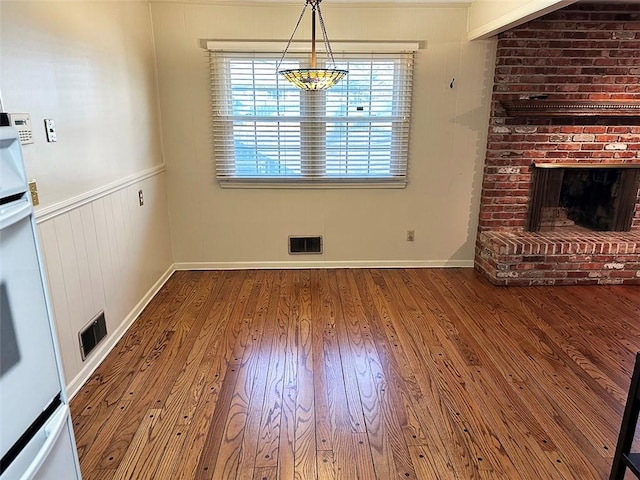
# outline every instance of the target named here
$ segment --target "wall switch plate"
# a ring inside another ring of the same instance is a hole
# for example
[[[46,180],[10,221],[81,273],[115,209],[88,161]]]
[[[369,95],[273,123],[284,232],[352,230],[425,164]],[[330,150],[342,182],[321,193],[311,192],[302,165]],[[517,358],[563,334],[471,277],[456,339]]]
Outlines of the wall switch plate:
[[[57,138],[54,121],[51,119],[44,119],[45,129],[48,143],[49,142],[56,142]]]
[[[39,200],[37,188],[37,184],[35,180],[31,180],[28,184],[33,206],[35,206],[39,205]]]

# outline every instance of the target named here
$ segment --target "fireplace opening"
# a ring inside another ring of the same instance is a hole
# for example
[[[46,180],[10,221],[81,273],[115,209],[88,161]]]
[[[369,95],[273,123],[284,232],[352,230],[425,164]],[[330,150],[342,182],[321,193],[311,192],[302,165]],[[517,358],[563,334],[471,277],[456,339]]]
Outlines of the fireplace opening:
[[[559,202],[559,207],[566,210],[566,215],[569,220],[582,227],[596,231],[613,231],[615,209],[622,171],[617,169],[577,169],[564,172]]]
[[[623,168],[596,166],[583,167],[579,166],[545,165],[535,167],[529,218],[529,231],[567,230],[582,231],[630,231],[638,190],[638,168]]]

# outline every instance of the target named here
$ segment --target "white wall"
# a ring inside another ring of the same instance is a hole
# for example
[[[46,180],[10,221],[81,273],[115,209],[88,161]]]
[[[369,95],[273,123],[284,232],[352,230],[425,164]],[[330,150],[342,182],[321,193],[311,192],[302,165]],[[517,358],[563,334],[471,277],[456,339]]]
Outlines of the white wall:
[[[578,0],[476,0],[469,6],[469,39],[485,38],[496,34],[576,2]]]
[[[30,113],[34,128],[35,144],[23,146],[28,176],[38,181],[41,206],[36,208],[66,380],[72,391],[78,388],[163,281],[172,264],[165,184],[159,125],[152,34],[148,4],[136,2],[4,1],[0,2],[0,86],[6,111]],[[105,309],[109,337],[84,363],[80,357],[77,332],[101,309]],[[58,143],[46,143],[43,124],[43,118],[53,118],[57,127]],[[145,204],[141,208],[138,204],[138,189],[143,189]]]
[[[148,4],[139,2],[90,1],[1,1],[0,87],[7,112],[30,112],[36,139],[36,144],[23,147],[28,174],[37,180],[42,208],[162,163],[161,144],[159,133],[153,44]],[[53,118],[57,128],[58,143],[46,143],[43,118]]]
[[[209,68],[206,52],[198,46],[201,39],[244,39],[287,40],[302,6],[273,4],[235,5],[151,2],[157,59],[165,158],[167,166],[173,254],[178,266],[228,267],[249,266],[356,265],[472,265],[493,68],[494,41],[467,42],[467,6],[439,7],[325,4],[323,12],[331,40],[409,40],[426,42],[426,48],[417,55],[408,188],[401,190],[367,189],[363,190],[221,189],[214,179],[210,122]],[[321,256],[292,257],[287,254],[287,236],[293,234],[323,234],[326,252]],[[416,230],[416,242],[405,241],[406,229]],[[307,32],[308,17],[299,34],[302,39]],[[448,87],[455,76],[455,89]]]

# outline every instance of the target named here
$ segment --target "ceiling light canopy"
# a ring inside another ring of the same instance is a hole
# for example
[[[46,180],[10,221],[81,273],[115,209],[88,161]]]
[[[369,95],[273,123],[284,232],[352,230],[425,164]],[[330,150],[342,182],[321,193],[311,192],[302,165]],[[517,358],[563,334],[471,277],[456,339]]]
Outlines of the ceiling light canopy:
[[[335,61],[327,35],[326,30],[320,8],[320,4],[322,0],[305,0],[305,4],[280,61],[278,67],[284,59],[307,8],[310,4],[312,8],[312,23],[311,56],[310,68],[301,68],[295,69],[279,70],[279,73],[284,76],[287,80],[297,87],[304,90],[324,90],[330,88],[338,83],[349,71],[335,68]],[[317,68],[316,39],[316,14],[318,16],[324,43],[328,58],[328,64],[333,66],[333,68]]]

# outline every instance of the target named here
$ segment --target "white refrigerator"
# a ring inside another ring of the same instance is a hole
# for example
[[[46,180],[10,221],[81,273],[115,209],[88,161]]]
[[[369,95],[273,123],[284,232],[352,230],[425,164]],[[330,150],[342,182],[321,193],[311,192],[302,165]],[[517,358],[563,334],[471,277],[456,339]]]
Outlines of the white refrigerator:
[[[73,480],[81,478],[59,353],[39,248],[35,219],[26,177],[18,133],[12,127],[0,127],[0,480]]]

